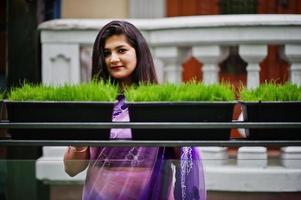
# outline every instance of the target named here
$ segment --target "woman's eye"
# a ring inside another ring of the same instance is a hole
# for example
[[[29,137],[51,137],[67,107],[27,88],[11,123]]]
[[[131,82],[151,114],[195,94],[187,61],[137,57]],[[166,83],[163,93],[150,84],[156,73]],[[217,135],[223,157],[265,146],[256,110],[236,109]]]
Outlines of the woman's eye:
[[[128,50],[124,49],[119,49],[118,52],[120,53],[124,53]]]

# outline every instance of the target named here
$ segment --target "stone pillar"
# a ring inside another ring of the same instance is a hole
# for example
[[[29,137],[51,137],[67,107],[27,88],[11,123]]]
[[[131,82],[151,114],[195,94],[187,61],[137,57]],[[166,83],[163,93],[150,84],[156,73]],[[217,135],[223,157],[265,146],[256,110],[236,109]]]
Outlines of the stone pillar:
[[[203,82],[206,84],[211,84],[218,83],[219,81],[219,75],[218,77],[219,69],[219,63],[221,62],[228,57],[229,53],[229,48],[215,45],[209,45],[207,46],[193,46],[192,49],[192,55],[196,58],[201,62],[203,63],[202,72],[203,70]]]
[[[258,168],[263,168],[267,167],[267,148],[265,147],[240,147],[238,151],[237,158],[237,164],[239,167]]]
[[[80,77],[81,77],[80,73],[81,69],[80,62],[80,51],[79,44],[56,44],[54,43],[50,44],[44,43],[42,46],[42,80],[43,84],[57,85],[61,85],[65,83],[80,83]]]
[[[301,86],[301,45],[293,44],[288,44],[286,45],[285,46],[285,55],[290,63],[290,81],[294,84]]]
[[[163,64],[163,82],[178,83],[182,82],[182,63],[188,52],[187,49],[183,49],[176,47],[156,47],[158,48],[154,48],[154,54],[156,58],[160,60]]]
[[[248,63],[247,68],[247,87],[250,89],[259,86],[260,82],[260,67],[259,65],[262,60],[267,56],[267,45],[255,44],[249,44],[247,45],[240,45],[239,48],[239,53],[242,58]]]

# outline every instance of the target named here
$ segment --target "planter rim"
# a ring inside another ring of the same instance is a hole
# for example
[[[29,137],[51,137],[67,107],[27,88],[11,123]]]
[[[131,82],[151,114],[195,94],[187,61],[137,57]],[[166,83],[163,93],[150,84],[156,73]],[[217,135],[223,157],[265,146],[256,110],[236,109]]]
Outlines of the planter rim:
[[[234,104],[239,103],[236,101],[141,101],[137,102],[131,101],[126,101],[127,104]]]
[[[246,104],[268,104],[283,103],[287,103],[285,104],[290,103],[301,103],[301,101],[241,101],[240,99],[239,103]]]
[[[3,102],[8,103],[12,103],[29,104],[34,104],[32,103],[43,104],[55,103],[66,104],[100,104],[98,103],[105,104],[113,104],[117,101],[36,101],[32,100],[28,101],[23,101],[7,100],[3,100]]]

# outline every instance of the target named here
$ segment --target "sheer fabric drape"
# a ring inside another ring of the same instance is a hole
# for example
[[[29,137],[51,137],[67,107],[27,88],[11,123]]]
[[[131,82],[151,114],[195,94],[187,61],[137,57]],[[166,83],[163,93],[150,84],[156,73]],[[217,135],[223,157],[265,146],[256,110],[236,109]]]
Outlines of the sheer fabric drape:
[[[187,199],[191,200],[193,199],[206,200],[206,195],[203,170],[201,159],[199,153],[192,147],[182,147],[180,151],[181,156],[176,156],[172,148],[158,147],[90,147],[90,161],[84,188],[83,195],[83,200],[143,200],[148,199],[152,200],[163,199]],[[128,109],[123,95],[120,95],[114,107],[112,121],[129,121]],[[131,139],[131,129],[111,129],[110,139]]]

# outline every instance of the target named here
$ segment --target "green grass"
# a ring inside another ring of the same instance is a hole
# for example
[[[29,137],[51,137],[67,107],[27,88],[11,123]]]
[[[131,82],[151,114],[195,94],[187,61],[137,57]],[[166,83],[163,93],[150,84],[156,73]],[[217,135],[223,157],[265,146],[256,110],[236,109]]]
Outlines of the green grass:
[[[232,87],[228,84],[220,84],[206,85],[194,82],[183,84],[173,84],[167,83],[159,85],[143,84],[139,86],[133,86],[126,89],[125,94],[127,101],[132,102],[142,102],[171,101],[175,102],[182,101],[234,101],[235,99],[234,93]],[[101,82],[91,81],[93,82],[75,85],[53,86],[24,84],[23,87],[12,89],[8,94],[7,99],[17,101],[104,101],[115,102],[118,92],[118,86]],[[301,101],[301,87],[288,83],[283,85],[270,83],[265,83],[254,89],[241,88],[240,93],[240,99],[244,101]],[[0,99],[4,98],[3,94],[0,93]]]
[[[9,100],[20,101],[107,101],[111,102],[115,101],[118,93],[118,87],[114,85],[110,84],[106,84],[103,82],[97,82],[93,81],[89,83],[84,83],[76,85],[67,84],[63,86],[56,86],[36,85],[32,85],[25,83],[22,87],[13,89],[9,92],[8,97]]]
[[[265,83],[254,89],[252,89],[242,88],[240,92],[240,99],[244,101],[301,101],[301,87],[299,87],[290,83],[283,84],[283,85],[271,83]]]
[[[160,101],[158,102],[165,101],[171,101],[175,102],[182,101],[232,101],[235,99],[233,91],[230,85],[222,85],[218,84],[210,85],[206,85],[199,83],[193,82],[183,84],[173,84],[167,83],[159,85],[152,85],[150,84],[146,85],[142,85],[135,87],[130,87],[126,89],[125,94],[127,101],[132,102],[139,102]]]

